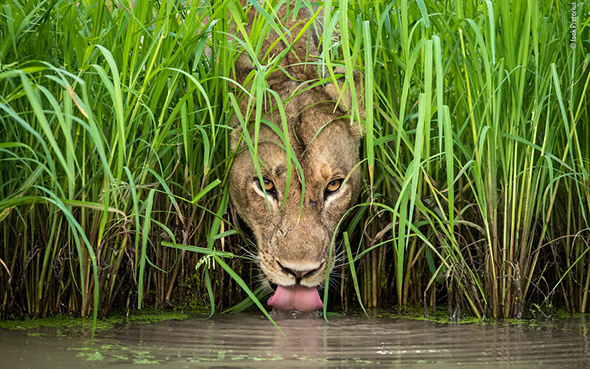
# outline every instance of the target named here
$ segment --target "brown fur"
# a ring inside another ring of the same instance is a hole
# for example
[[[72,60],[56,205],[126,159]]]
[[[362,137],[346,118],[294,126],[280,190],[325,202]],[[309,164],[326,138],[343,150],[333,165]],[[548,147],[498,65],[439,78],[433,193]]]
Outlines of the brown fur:
[[[257,174],[250,154],[240,142],[241,129],[236,128],[232,135],[232,144],[237,153],[230,174],[230,192],[232,203],[239,215],[253,231],[257,241],[260,266],[267,280],[275,284],[287,286],[295,284],[298,278],[303,286],[316,286],[324,282],[327,269],[330,242],[341,218],[357,199],[361,187],[359,170],[354,168],[359,160],[359,142],[361,134],[358,124],[351,125],[348,108],[351,104],[351,98],[346,94],[342,100],[334,83],[316,87],[292,98],[294,92],[318,81],[317,65],[301,63],[309,60],[309,55],[317,55],[317,40],[308,32],[294,46],[292,51],[279,63],[281,67],[268,76],[268,87],[278,93],[285,106],[290,143],[302,167],[305,180],[304,202],[301,209],[302,180],[294,165],[291,175],[291,186],[286,194],[287,164],[282,139],[267,125],[261,124],[258,155],[262,163],[262,176],[273,181],[276,189],[276,197],[268,195],[268,203],[259,187]],[[277,14],[295,38],[311,14],[305,9],[301,10],[294,21],[284,8]],[[236,62],[236,80],[242,84],[253,68],[252,63],[244,52]],[[279,40],[273,50],[269,50],[278,37],[273,31],[264,42],[260,56],[280,53],[286,45]],[[268,105],[261,114],[279,127],[283,127],[280,115]],[[326,186],[335,179],[345,180],[338,192],[326,196]],[[252,8],[248,14],[248,30],[252,25],[253,17],[256,11]],[[241,113],[246,115],[246,103],[241,104]],[[340,106],[335,104],[340,99]]]

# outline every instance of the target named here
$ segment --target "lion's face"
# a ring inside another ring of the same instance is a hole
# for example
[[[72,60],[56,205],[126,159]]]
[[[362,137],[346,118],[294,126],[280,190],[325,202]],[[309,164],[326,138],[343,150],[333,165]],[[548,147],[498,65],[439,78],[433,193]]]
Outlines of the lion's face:
[[[258,156],[261,161],[262,181],[258,177],[250,154],[246,149],[237,154],[230,173],[230,191],[232,202],[239,215],[252,230],[257,242],[260,268],[269,284],[279,286],[279,291],[294,291],[299,293],[288,297],[294,301],[279,307],[301,310],[313,310],[319,306],[314,291],[315,305],[307,300],[310,290],[299,287],[309,287],[313,289],[324,282],[329,265],[333,265],[333,260],[329,260],[331,241],[340,220],[357,199],[360,186],[360,172],[355,167],[359,160],[359,129],[357,125],[350,126],[350,119],[344,119],[333,103],[325,102],[304,110],[289,125],[292,145],[303,172],[303,176],[292,165],[290,185],[287,190],[288,167],[287,156],[282,139],[268,126],[261,125]],[[321,91],[310,91],[311,96],[307,96],[306,100],[321,101]],[[294,286],[285,290],[280,287]]]
[[[231,196],[238,213],[252,229],[257,241],[261,267],[270,282],[280,285],[293,285],[298,279],[303,286],[316,286],[324,281],[330,241],[340,219],[356,199],[360,181],[358,171],[352,171],[358,160],[358,144],[349,132],[346,121],[332,123],[322,130],[307,149],[304,156],[298,158],[303,169],[304,179],[292,169],[290,188],[287,194],[287,155],[280,145],[281,139],[267,127],[262,128],[268,139],[258,145],[258,155],[264,165],[262,169],[263,182],[260,181],[249,153],[243,152],[236,158],[230,176]],[[300,278],[292,272],[301,272]],[[302,196],[304,180],[305,190]]]
[[[272,105],[260,107],[264,120],[260,127],[257,153],[262,175],[261,179],[255,168],[252,156],[240,137],[244,132],[238,127],[232,134],[232,147],[236,152],[229,179],[231,201],[236,211],[252,230],[257,242],[259,265],[264,277],[277,290],[268,304],[279,309],[307,311],[320,309],[322,304],[316,287],[324,282],[332,264],[330,246],[340,220],[357,199],[360,188],[360,173],[358,169],[360,132],[358,123],[350,125],[350,109],[353,97],[335,84],[342,82],[333,80],[324,85],[309,86],[320,79],[316,65],[303,66],[301,61],[308,58],[307,54],[317,55],[317,42],[314,37],[301,37],[281,62],[281,67],[267,77],[268,88],[276,92],[284,104],[284,121]],[[279,11],[279,18],[284,19],[293,36],[301,33],[309,13],[305,8],[300,10],[295,21],[284,8]],[[245,52],[236,60],[236,80],[241,84],[254,67]],[[284,43],[276,42],[277,36],[271,33],[263,43],[261,55],[277,55],[284,47]],[[287,136],[301,169],[294,162],[288,163],[284,139],[276,133],[284,127],[288,130],[282,134]],[[247,103],[242,101],[240,109],[243,116],[248,112]],[[248,26],[253,22],[253,12],[249,11]],[[254,139],[254,129],[250,129],[250,136]],[[232,124],[238,126],[237,117]]]

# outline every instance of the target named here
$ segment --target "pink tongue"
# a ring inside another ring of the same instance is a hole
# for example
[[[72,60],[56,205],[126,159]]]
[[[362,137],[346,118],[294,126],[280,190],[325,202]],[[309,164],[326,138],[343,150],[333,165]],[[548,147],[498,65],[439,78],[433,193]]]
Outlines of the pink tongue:
[[[275,293],[268,301],[268,305],[280,310],[296,310],[304,312],[309,311],[315,311],[323,308],[323,304],[316,287],[306,287],[298,284],[294,286],[278,286]]]

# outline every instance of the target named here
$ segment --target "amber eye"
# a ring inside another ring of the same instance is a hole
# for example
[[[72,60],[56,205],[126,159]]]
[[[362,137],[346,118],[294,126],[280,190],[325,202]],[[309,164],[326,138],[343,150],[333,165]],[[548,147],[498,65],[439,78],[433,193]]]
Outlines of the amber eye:
[[[266,191],[270,191],[274,190],[275,186],[273,182],[270,180],[266,178],[263,178],[264,183],[264,187]]]
[[[340,188],[342,184],[342,179],[335,179],[328,183],[328,184],[326,187],[326,195],[329,195],[334,193],[338,191]]]
[[[261,183],[258,178],[255,178],[255,179],[261,191],[263,189],[269,194],[275,194],[276,192],[275,186],[273,181],[267,178],[263,177],[263,182]]]

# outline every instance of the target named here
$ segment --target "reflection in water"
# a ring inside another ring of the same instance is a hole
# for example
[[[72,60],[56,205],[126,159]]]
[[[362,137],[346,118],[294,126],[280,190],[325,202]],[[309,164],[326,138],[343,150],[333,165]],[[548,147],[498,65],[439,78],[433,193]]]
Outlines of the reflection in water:
[[[586,367],[590,360],[590,339],[587,317],[555,321],[551,323],[495,324],[441,324],[430,322],[387,318],[333,317],[328,324],[322,319],[287,319],[278,321],[282,334],[259,314],[223,315],[209,320],[195,318],[184,321],[173,321],[148,325],[132,325],[98,333],[95,345],[88,349],[89,332],[65,333],[52,329],[39,329],[36,335],[26,332],[0,331],[0,363],[2,368],[125,368],[138,363],[159,363],[158,368],[247,367],[265,368],[286,367],[422,367],[434,364],[444,367],[473,366],[479,365],[516,368],[525,367]]]

